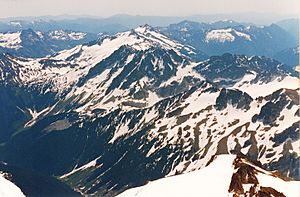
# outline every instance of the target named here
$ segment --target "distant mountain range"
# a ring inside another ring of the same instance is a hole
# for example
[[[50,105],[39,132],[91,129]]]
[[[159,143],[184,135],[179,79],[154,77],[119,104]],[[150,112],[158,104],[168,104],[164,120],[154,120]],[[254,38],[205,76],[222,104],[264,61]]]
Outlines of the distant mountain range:
[[[98,35],[90,33],[70,31],[71,30],[56,30],[47,32],[35,31],[31,29],[27,29],[14,32],[8,32],[0,33],[0,52],[4,53],[8,53],[12,55],[26,57],[41,57],[49,55],[62,50],[69,49],[75,46],[93,41],[104,35]]]
[[[73,16],[69,15],[55,16],[29,17],[4,18],[0,19],[0,31],[17,31],[30,28],[37,31],[49,31],[59,29],[68,29],[76,31],[95,33],[101,32],[112,33],[123,31],[138,27],[139,25],[148,24],[152,26],[166,26],[170,24],[177,23],[185,20],[208,23],[225,20],[245,21],[243,22],[259,25],[269,25],[276,21],[280,21],[278,24],[283,27],[289,27],[286,29],[296,29],[296,27],[292,25],[295,21],[298,21],[297,16],[292,16],[283,18],[282,16],[274,14],[254,13],[242,13],[240,14],[225,14],[203,15],[197,15],[182,17],[154,16],[136,16],[121,14],[105,18],[93,16]]]
[[[246,52],[254,54],[254,50],[247,51],[245,43],[258,47],[257,52],[273,47],[265,53],[272,54],[277,50],[289,46],[292,42],[284,30],[276,25],[264,27],[246,26],[230,21],[226,21],[210,24],[193,23],[185,21],[165,28],[154,28],[148,25],[141,26],[131,30],[104,37],[96,41],[76,46],[42,58],[31,58],[19,57],[6,53],[0,54],[0,144],[0,160],[6,162],[8,166],[15,166],[49,176],[55,176],[81,194],[99,196],[115,196],[128,189],[143,185],[156,179],[188,173],[198,170],[211,170],[223,159],[229,161],[226,170],[233,164],[228,176],[218,180],[226,181],[225,191],[237,194],[251,193],[260,194],[288,195],[300,178],[298,167],[300,159],[298,151],[299,137],[299,94],[298,73],[291,67],[271,58],[260,55],[245,55]],[[226,53],[209,57],[206,53],[213,53],[213,47],[221,53],[226,42],[240,49],[239,54]],[[54,33],[47,36],[74,38],[73,32]],[[202,48],[191,41],[199,39],[207,48]],[[281,183],[286,187],[276,187],[274,180]],[[7,46],[19,46],[13,42],[7,42]],[[183,35],[192,35],[190,41]],[[268,177],[266,184],[261,177]],[[77,37],[81,37],[83,33],[76,33]],[[240,156],[234,161],[234,157],[229,155]]]
[[[201,23],[189,21],[185,21],[164,27],[156,27],[155,29],[169,37],[183,44],[188,45],[204,53],[208,56],[215,55],[221,55],[225,53],[234,53],[248,55],[262,55],[277,58],[284,63],[295,66],[295,56],[292,61],[288,58],[281,58],[280,52],[293,56],[293,52],[287,49],[295,48],[298,44],[297,39],[293,34],[295,30],[290,24],[294,24],[296,20],[286,20],[277,24],[283,24],[283,28],[273,24],[269,26],[256,26],[250,23],[240,23],[230,20],[223,20],[211,23]],[[61,21],[51,21],[47,22],[43,21],[12,21],[8,22],[10,31],[0,33],[0,52],[7,53],[18,56],[27,57],[41,57],[53,54],[62,50],[71,48],[78,45],[95,41],[112,33],[111,28],[98,29],[98,33],[88,33],[85,31],[76,31],[76,25],[68,20],[71,26],[66,25]],[[89,24],[97,29],[97,25],[92,25],[93,23],[102,24],[97,22],[98,19],[84,19],[76,21],[81,29],[89,30],[84,25],[80,25],[81,22],[87,25]],[[43,29],[48,31],[38,30]],[[128,29],[127,27],[122,29]]]
[[[297,47],[289,48],[281,51],[277,53],[274,55],[274,59],[278,59],[277,60],[291,66],[298,66],[300,64],[299,61],[299,52],[300,54],[299,46]]]
[[[299,19],[295,18],[297,19],[288,19],[277,22],[276,24],[291,34],[298,42],[299,44]]]
[[[198,50],[202,51],[209,55],[221,55],[227,52],[248,55],[262,55],[271,57],[280,51],[289,48],[297,46],[298,44],[297,40],[291,34],[274,24],[267,26],[258,27],[250,24],[243,24],[232,21],[221,21],[209,24],[205,23],[199,23],[188,21],[184,21],[179,23],[170,25],[166,27],[158,28],[161,32],[170,37],[183,43],[194,47]]]

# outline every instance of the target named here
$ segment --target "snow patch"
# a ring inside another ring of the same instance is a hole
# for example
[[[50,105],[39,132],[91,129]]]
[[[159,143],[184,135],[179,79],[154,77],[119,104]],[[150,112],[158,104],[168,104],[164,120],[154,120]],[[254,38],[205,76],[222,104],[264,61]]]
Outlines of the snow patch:
[[[21,33],[22,32],[13,32],[11,33],[0,33],[0,47],[15,49],[17,49],[21,48],[21,42],[22,42],[20,37]]]
[[[4,179],[4,174],[0,172],[0,196],[3,197],[25,197],[25,196],[22,192],[20,188],[18,187],[13,183],[5,178]]]
[[[118,197],[141,197],[164,196],[168,196],[179,197],[186,196],[195,197],[200,195],[203,196],[227,196],[232,174],[234,169],[232,163],[236,156],[230,155],[219,155],[216,160],[207,167],[201,170],[200,170],[186,174],[165,178],[150,182],[147,185],[127,190],[119,195]]]
[[[237,36],[249,41],[251,41],[251,39],[250,35],[237,31],[231,28],[227,28],[229,29],[218,29],[210,31],[206,33],[206,37],[205,41],[207,42],[212,41],[217,41],[222,43],[227,42],[233,42],[236,38],[233,34],[237,35]]]

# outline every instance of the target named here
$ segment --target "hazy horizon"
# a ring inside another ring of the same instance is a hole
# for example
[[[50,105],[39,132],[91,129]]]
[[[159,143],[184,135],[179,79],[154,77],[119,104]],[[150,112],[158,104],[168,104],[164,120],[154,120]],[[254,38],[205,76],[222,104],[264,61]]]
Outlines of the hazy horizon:
[[[280,0],[212,0],[203,2],[194,0],[187,0],[183,1],[179,0],[168,0],[164,1],[156,0],[149,1],[135,0],[129,0],[125,1],[121,0],[88,0],[84,1],[74,0],[54,0],[50,1],[40,0],[0,0],[0,18],[19,17],[30,17],[53,16],[72,15],[98,17],[102,17],[106,18],[112,16],[121,14],[130,15],[150,16],[183,17],[197,15],[214,15],[231,14],[233,15],[245,13],[256,13],[283,16],[281,17],[299,16],[300,0],[288,0],[290,1]]]

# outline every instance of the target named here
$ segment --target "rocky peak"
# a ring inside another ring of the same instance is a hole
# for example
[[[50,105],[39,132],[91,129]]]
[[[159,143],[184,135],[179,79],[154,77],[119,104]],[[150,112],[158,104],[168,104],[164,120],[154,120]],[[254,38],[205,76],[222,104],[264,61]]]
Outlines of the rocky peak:
[[[267,196],[286,197],[282,192],[284,191],[278,191],[270,185],[267,187],[261,183],[261,180],[257,177],[262,174],[265,176],[269,176],[275,178],[280,177],[279,172],[275,171],[271,172],[263,170],[258,162],[254,163],[254,162],[247,159],[243,156],[237,156],[233,163],[234,168],[235,172],[233,173],[228,191],[233,194],[234,197],[243,196],[247,196],[252,197],[257,196],[261,197],[263,196]]]
[[[226,108],[229,104],[239,109],[243,109],[247,110],[250,109],[250,103],[254,100],[246,93],[238,90],[232,89],[234,90],[229,89],[225,89],[223,88],[220,93],[216,100],[216,109],[218,110],[222,110]]]

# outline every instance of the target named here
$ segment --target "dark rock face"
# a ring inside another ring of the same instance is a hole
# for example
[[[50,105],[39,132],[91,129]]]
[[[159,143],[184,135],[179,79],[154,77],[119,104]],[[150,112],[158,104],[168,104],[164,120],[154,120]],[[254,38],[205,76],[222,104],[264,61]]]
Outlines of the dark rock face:
[[[288,75],[297,76],[297,73],[291,68],[275,60],[269,58],[256,56],[249,58],[243,55],[235,55],[227,53],[220,56],[213,56],[207,61],[202,62],[194,69],[203,76],[209,81],[211,81],[222,86],[230,86],[234,84],[238,81],[242,79],[246,74],[256,74],[256,78],[249,83],[255,83],[259,81],[267,82],[272,80],[276,77]]]
[[[287,140],[291,140],[293,142],[298,140],[299,138],[299,126],[300,122],[296,122],[290,127],[286,129],[282,132],[277,134],[275,134],[274,138],[270,139],[274,142],[275,142],[274,146],[277,146],[281,144]]]
[[[261,108],[260,114],[253,116],[252,121],[256,122],[257,120],[262,122],[267,125],[273,125],[274,121],[278,118],[279,118],[280,113],[287,105],[291,104],[291,105],[295,104],[293,100],[292,102],[291,100],[287,94],[281,92],[284,90],[278,90],[271,95],[265,98],[269,101]]]
[[[245,156],[237,156],[237,157],[234,162],[234,169],[237,170],[232,176],[228,192],[233,193],[233,196],[248,196],[252,197],[257,196],[261,197],[268,196],[285,197],[285,196],[282,192],[278,191],[271,187],[267,187],[261,186],[256,176],[259,171],[252,166],[248,164],[244,163],[241,159]],[[250,189],[247,191],[244,190],[243,184],[247,184],[247,185],[251,184]],[[271,175],[276,177],[276,174]]]
[[[178,94],[186,90],[187,90],[192,87],[197,86],[197,85],[202,83],[202,81],[200,79],[194,78],[190,76],[186,76],[188,77],[184,77],[181,83],[175,81],[170,84],[170,85],[162,87],[163,88],[158,89],[157,94],[163,97],[167,97]]]
[[[0,135],[0,142],[4,142],[8,140],[13,134],[23,130],[24,128],[24,124],[30,120],[30,115],[28,111],[23,111],[20,109],[24,109],[32,107],[38,110],[44,109],[50,105],[54,104],[57,100],[54,93],[40,94],[40,90],[33,88],[34,87],[27,89],[19,86],[15,84],[11,84],[3,85],[0,84],[0,102],[6,104],[0,107],[0,120],[2,125]]]
[[[279,192],[276,190],[270,187],[261,187],[260,190],[259,190],[257,195],[260,197],[269,196],[284,197],[286,196],[283,193]]]
[[[293,179],[298,180],[300,180],[300,172],[299,168],[300,162],[300,158],[297,154],[296,150],[293,150],[290,139],[289,139],[284,143],[283,147],[284,146],[282,154],[282,158],[281,156],[278,161],[274,162],[266,167],[270,170],[278,170],[281,174],[282,176],[289,177],[293,177]]]
[[[223,88],[220,93],[220,94],[217,98],[215,107],[216,107],[217,110],[222,110],[226,108],[227,108],[228,105],[231,105],[239,109],[243,109],[248,110],[250,109],[250,104],[253,100],[247,93],[236,90],[225,89]]]

